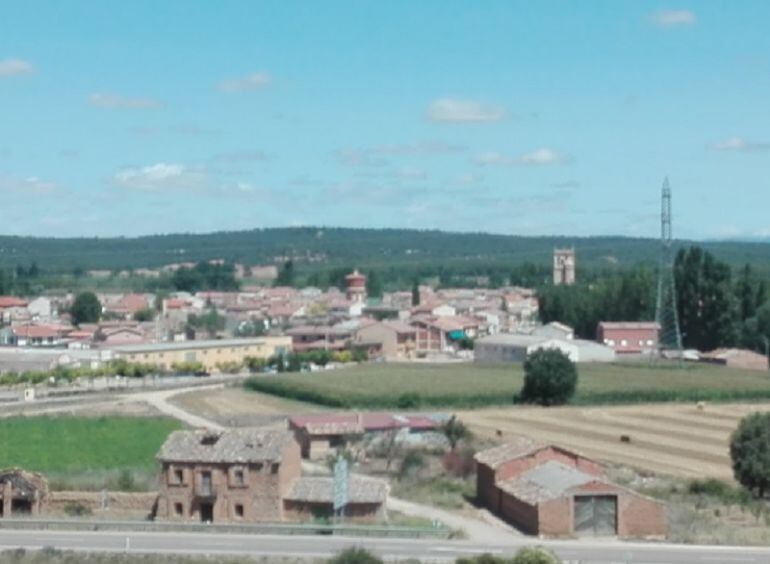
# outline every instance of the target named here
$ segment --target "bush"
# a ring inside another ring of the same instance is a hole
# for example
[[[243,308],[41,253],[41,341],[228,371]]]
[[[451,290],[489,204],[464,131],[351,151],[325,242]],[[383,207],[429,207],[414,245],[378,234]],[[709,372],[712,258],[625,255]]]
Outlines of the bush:
[[[748,505],[751,501],[751,495],[747,490],[736,487],[722,481],[715,479],[706,479],[704,480],[694,480],[689,483],[687,491],[691,494],[711,497],[723,503],[727,504]]]
[[[529,355],[524,364],[525,377],[519,400],[525,403],[536,403],[544,406],[561,405],[566,403],[571,399],[575,392],[578,376],[576,366],[565,353],[556,349],[540,349]]]
[[[730,450],[734,475],[737,481],[749,491],[758,497],[763,498],[770,488],[770,413],[753,413],[743,418],[735,432],[731,435]]]
[[[92,511],[91,508],[82,503],[78,502],[76,503],[69,503],[64,506],[63,510],[66,515],[73,517],[80,517],[92,515]]]
[[[397,408],[402,409],[418,408],[422,402],[421,397],[419,394],[412,392],[409,392],[402,394],[398,397],[396,405]]]
[[[522,548],[514,557],[511,564],[558,564],[561,562],[552,552],[542,548]]]
[[[128,470],[124,469],[121,472],[117,480],[116,486],[119,491],[128,492],[136,490],[136,485],[134,477],[132,473]]]
[[[457,477],[466,478],[475,472],[474,449],[468,449],[462,452],[453,450],[445,454],[442,459],[442,464],[446,472]]]
[[[365,549],[361,547],[349,547],[328,560],[328,564],[384,564],[381,559]]]
[[[401,463],[398,474],[399,479],[401,479],[412,476],[419,473],[424,468],[426,464],[425,458],[421,452],[414,450],[409,450],[404,457]]]

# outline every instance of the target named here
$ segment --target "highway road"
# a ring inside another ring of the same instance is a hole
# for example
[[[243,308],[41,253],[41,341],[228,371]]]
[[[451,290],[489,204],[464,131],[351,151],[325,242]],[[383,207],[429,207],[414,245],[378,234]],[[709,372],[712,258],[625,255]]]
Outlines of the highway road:
[[[667,564],[697,563],[702,564],[770,564],[770,548],[717,547],[646,543],[626,543],[614,540],[544,541],[534,539],[508,539],[499,544],[483,544],[465,541],[418,540],[375,538],[351,538],[335,536],[236,535],[216,533],[90,532],[37,530],[33,531],[0,529],[0,550],[22,548],[30,550],[50,547],[63,550],[150,553],[270,556],[292,558],[325,558],[349,546],[363,546],[389,560],[418,559],[424,561],[452,561],[458,557],[487,552],[498,555],[513,555],[521,546],[543,545],[551,549],[566,562],[586,564],[599,563]]]

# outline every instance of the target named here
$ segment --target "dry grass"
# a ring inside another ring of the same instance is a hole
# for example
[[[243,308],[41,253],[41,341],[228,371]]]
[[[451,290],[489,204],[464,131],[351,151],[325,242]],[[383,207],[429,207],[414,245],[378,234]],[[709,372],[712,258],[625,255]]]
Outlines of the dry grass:
[[[729,437],[741,418],[751,411],[770,411],[770,404],[726,404],[708,405],[700,412],[694,404],[658,404],[608,407],[564,407],[554,408],[514,407],[460,412],[459,416],[477,435],[501,442],[516,435],[525,435],[581,452],[586,455],[604,461],[627,465],[641,470],[692,478],[712,477],[727,480],[732,479],[728,447]],[[620,435],[628,435],[630,443],[621,442]]]

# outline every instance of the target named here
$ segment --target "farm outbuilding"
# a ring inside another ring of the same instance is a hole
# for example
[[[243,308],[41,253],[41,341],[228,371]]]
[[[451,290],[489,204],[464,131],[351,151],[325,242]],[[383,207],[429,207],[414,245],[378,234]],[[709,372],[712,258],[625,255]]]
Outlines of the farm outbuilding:
[[[573,362],[611,362],[615,360],[615,353],[611,348],[591,341],[540,336],[536,335],[510,334],[498,334],[476,339],[474,347],[474,353],[475,361],[479,363],[495,363],[524,362],[528,356],[538,350],[545,349],[554,349],[559,350],[569,357]]]
[[[0,470],[0,518],[4,518],[27,516],[38,516],[44,511],[49,495],[48,483],[40,474],[29,472],[19,469]]]
[[[637,538],[663,537],[666,531],[665,508],[663,504],[608,481],[605,477],[602,465],[580,455],[555,446],[542,444],[527,438],[522,438],[517,441],[477,453],[477,498],[487,507],[528,534],[552,537],[575,536],[613,536]]]

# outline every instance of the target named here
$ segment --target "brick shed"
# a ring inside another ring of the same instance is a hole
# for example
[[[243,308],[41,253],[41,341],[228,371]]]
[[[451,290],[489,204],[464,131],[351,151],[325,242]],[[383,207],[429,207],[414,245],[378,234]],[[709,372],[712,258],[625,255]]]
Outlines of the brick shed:
[[[544,536],[614,536],[636,538],[664,537],[666,531],[665,508],[663,504],[608,481],[600,464],[570,451],[551,445],[541,444],[526,437],[515,442],[477,453],[477,497],[486,507],[529,534]]]

